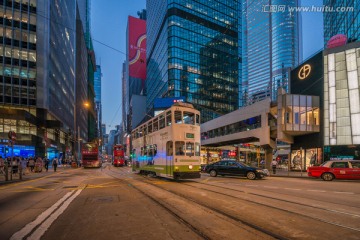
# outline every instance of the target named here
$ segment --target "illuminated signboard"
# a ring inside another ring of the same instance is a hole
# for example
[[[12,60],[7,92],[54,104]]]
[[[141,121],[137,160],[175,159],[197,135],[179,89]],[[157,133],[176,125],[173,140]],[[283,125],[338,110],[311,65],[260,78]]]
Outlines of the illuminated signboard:
[[[192,133],[186,133],[186,138],[194,139],[194,134]]]
[[[330,38],[328,42],[327,43],[327,48],[334,48],[336,47],[345,45],[347,43],[347,39],[346,35],[340,34],[338,34]]]
[[[174,103],[181,102],[185,102],[185,97],[170,97],[166,98],[156,98],[154,101],[154,108],[155,110],[160,109],[166,109],[171,107]]]
[[[306,64],[302,66],[298,72],[298,78],[302,80],[308,77],[311,71],[311,66],[308,64]]]

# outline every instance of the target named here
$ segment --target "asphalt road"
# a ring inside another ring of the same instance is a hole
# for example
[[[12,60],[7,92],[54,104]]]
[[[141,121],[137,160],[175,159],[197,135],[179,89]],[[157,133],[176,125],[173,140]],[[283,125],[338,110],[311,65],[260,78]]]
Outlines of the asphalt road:
[[[0,239],[180,239],[360,239],[360,181],[338,181],[326,182],[317,179],[276,177],[251,181],[244,178],[232,177],[220,177],[212,178],[207,174],[203,174],[201,179],[179,182],[132,173],[129,167],[116,168],[108,164],[99,169],[81,169],[61,168],[55,173],[46,173],[29,181],[14,183],[0,186]]]

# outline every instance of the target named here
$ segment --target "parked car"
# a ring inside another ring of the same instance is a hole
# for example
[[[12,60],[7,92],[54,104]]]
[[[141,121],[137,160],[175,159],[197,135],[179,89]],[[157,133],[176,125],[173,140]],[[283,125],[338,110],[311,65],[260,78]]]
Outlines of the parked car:
[[[204,171],[205,172],[209,173],[211,177],[215,177],[218,175],[236,175],[246,177],[251,180],[253,180],[257,178],[260,179],[269,176],[269,173],[267,169],[262,169],[254,167],[251,167],[243,163],[237,162],[234,160],[223,160],[210,164],[206,165]]]
[[[360,179],[360,160],[335,160],[337,161],[331,160],[333,161],[328,161],[319,166],[316,166],[308,167],[307,172],[308,172],[308,176],[317,178],[321,178],[325,181],[331,181],[336,178],[337,179]]]

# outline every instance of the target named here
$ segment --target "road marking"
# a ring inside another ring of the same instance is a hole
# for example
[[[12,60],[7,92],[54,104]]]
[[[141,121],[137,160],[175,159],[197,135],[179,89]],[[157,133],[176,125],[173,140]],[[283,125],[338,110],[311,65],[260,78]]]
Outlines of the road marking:
[[[333,193],[344,194],[356,194],[353,192],[336,192],[336,191]]]
[[[48,230],[51,225],[66,209],[75,198],[81,193],[82,189],[79,189],[70,197],[66,200],[62,206],[58,209],[36,229],[36,231],[27,239],[32,240],[36,240],[40,239],[43,234]]]
[[[19,231],[14,234],[13,235],[10,239],[11,240],[23,239],[26,235],[30,233],[34,228],[42,222],[53,212],[67,199],[72,195],[74,191],[70,192],[69,192],[66,194],[52,206],[42,213],[32,222],[28,224]]]
[[[262,186],[265,188],[278,189],[278,187],[266,186]]]
[[[284,189],[291,190],[299,191],[303,189],[288,188],[284,188]]]
[[[309,189],[311,190],[307,190],[305,191],[318,192],[327,192],[323,190],[313,190]]]
[[[252,185],[248,184],[244,186],[249,187],[247,186],[251,187],[258,187],[258,185]]]

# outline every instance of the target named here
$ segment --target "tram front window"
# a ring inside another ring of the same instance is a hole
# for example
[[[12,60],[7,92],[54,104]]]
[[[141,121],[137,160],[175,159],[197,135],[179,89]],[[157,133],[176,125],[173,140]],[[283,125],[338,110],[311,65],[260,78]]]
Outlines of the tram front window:
[[[185,143],[181,141],[176,141],[175,143],[176,155],[181,155],[179,156],[184,155],[185,155],[184,151]]]
[[[190,124],[194,125],[195,121],[195,114],[193,113],[184,111],[183,114],[183,122],[186,124]]]
[[[194,143],[188,142],[186,144],[186,156],[194,156]]]

